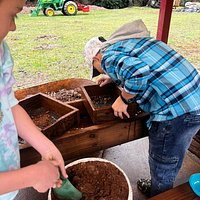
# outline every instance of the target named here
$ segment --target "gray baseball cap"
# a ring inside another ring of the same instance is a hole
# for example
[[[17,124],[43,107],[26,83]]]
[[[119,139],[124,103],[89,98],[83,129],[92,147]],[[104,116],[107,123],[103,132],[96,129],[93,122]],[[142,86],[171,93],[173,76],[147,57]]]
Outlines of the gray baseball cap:
[[[92,78],[99,75],[100,74],[93,66],[93,56],[94,58],[101,49],[102,45],[102,43],[106,41],[103,37],[94,37],[90,39],[86,44],[84,50],[84,54],[86,62],[90,68],[91,70],[91,78]]]

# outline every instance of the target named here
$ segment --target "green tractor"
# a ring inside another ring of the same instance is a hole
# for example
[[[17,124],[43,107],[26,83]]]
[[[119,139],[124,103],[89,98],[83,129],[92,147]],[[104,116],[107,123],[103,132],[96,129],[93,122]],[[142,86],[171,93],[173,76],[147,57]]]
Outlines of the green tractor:
[[[44,15],[48,16],[52,16],[56,13],[54,12],[57,11],[61,10],[64,15],[66,15],[71,16],[76,15],[78,10],[82,10],[84,12],[89,12],[89,6],[84,6],[84,5],[74,1],[66,0],[38,0],[36,7],[36,9],[31,11],[31,16],[38,16],[38,15],[41,9],[42,10]]]

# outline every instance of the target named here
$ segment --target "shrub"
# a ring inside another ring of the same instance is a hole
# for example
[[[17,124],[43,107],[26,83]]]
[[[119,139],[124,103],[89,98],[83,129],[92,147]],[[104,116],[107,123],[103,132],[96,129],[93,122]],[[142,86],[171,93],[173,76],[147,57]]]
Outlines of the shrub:
[[[116,9],[128,7],[129,3],[129,0],[103,0],[99,1],[95,1],[94,3],[95,5],[104,7],[108,9]]]
[[[146,6],[148,2],[148,0],[133,0],[133,5],[136,6]]]

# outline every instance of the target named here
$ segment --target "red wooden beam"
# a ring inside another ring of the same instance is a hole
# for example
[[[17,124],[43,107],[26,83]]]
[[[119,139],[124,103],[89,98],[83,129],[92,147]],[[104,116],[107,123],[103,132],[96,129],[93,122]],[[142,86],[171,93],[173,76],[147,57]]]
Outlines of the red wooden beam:
[[[157,39],[162,41],[166,43],[167,43],[168,39],[170,24],[171,17],[173,6],[173,0],[161,0],[160,10],[158,24],[157,35]]]

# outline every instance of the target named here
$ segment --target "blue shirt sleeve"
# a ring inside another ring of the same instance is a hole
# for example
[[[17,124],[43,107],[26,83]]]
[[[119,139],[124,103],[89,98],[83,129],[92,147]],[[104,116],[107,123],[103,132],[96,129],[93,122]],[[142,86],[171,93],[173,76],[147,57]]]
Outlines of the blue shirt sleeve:
[[[150,69],[148,65],[144,62],[138,58],[124,53],[122,52],[110,51],[106,51],[103,56],[103,60],[102,65],[103,68],[113,79],[120,80],[123,84],[124,89],[127,93],[132,94],[136,94],[142,92],[147,86],[147,82],[149,78],[150,74]]]

